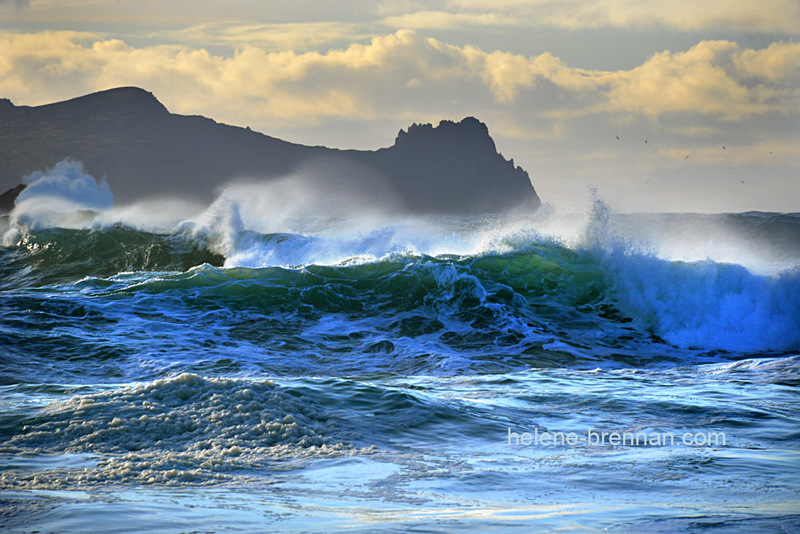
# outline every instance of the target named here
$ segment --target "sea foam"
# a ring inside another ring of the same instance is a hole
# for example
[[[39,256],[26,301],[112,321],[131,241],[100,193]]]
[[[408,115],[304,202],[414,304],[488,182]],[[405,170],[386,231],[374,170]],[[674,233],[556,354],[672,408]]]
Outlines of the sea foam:
[[[223,378],[204,378],[194,374],[185,373],[175,377],[76,397],[49,405],[42,412],[27,420],[22,432],[5,443],[0,450],[1,454],[68,454],[88,456],[95,459],[96,466],[38,472],[7,470],[0,476],[0,487],[56,488],[77,483],[94,485],[128,483],[151,484],[207,484],[230,480],[253,470],[265,472],[282,469],[279,462],[367,452],[350,444],[340,431],[337,438],[335,424],[322,406],[310,398],[272,381]]]

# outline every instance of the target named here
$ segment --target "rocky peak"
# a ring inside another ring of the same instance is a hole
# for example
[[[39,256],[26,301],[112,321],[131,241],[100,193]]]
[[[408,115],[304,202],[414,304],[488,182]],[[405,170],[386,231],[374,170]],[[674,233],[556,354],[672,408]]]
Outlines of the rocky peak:
[[[456,144],[475,149],[489,149],[493,152],[497,152],[486,125],[475,117],[467,117],[458,122],[443,120],[435,127],[430,124],[413,124],[406,130],[400,130],[395,140],[395,146],[406,144],[420,145],[446,143],[450,145]]]

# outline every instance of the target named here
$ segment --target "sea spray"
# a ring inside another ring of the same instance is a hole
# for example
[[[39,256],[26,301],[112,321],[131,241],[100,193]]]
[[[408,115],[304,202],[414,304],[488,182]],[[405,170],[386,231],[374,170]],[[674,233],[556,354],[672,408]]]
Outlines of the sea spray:
[[[4,238],[4,243],[10,243],[22,232],[46,228],[81,228],[91,224],[98,212],[110,208],[113,203],[113,196],[106,182],[97,183],[94,178],[86,173],[81,163],[69,160],[63,160],[47,171],[33,173],[25,178],[26,187],[16,200],[15,206],[10,215],[10,229]]]
[[[15,206],[9,216],[3,242],[7,245],[13,244],[23,234],[30,231],[55,228],[104,230],[119,225],[152,233],[173,233],[179,222],[202,212],[202,208],[195,203],[179,199],[155,197],[124,205],[114,205],[112,190],[104,180],[98,180],[87,172],[81,162],[65,159],[46,171],[35,172],[25,178],[26,187],[15,201]]]

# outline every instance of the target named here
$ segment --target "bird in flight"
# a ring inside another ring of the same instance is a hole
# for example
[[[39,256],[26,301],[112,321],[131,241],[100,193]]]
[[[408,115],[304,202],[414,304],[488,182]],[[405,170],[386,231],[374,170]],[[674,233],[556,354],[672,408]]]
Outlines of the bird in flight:
[[[727,148],[723,145],[722,148],[724,150]]]
[[[685,159],[685,160],[689,158],[689,155],[687,154],[684,159]]]
[[[616,135],[616,138],[619,142],[620,139],[618,135]]]
[[[646,138],[644,141],[645,144],[648,144],[648,142]]]

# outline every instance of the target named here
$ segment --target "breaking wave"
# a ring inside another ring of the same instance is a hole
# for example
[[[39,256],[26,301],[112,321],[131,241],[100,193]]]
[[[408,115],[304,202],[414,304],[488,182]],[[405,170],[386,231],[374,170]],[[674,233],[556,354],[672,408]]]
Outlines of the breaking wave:
[[[645,354],[641,346],[655,342],[689,350],[743,352],[800,351],[800,253],[794,252],[800,237],[800,216],[724,216],[729,231],[760,240],[763,250],[783,249],[782,268],[771,272],[708,258],[690,261],[678,258],[662,219],[648,236],[668,243],[673,257],[666,257],[656,242],[628,230],[656,223],[645,217],[637,227],[629,217],[616,217],[595,197],[586,216],[564,217],[546,213],[532,217],[459,217],[374,219],[374,215],[344,219],[319,214],[298,218],[283,212],[279,221],[271,220],[262,200],[270,191],[238,186],[222,193],[218,201],[197,216],[162,224],[158,232],[136,224],[131,209],[114,211],[108,187],[82,172],[78,163],[64,163],[47,174],[33,176],[10,217],[0,256],[0,286],[5,289],[75,284],[83,291],[142,295],[163,292],[187,291],[233,309],[246,307],[261,317],[284,321],[288,313],[306,314],[310,318],[329,312],[350,321],[369,316],[388,330],[382,340],[368,335],[372,345],[394,354],[424,332],[425,340],[441,346],[490,346],[507,353],[554,349],[587,359],[618,351]],[[423,352],[418,343],[411,353]],[[132,277],[120,273],[142,273]]]

